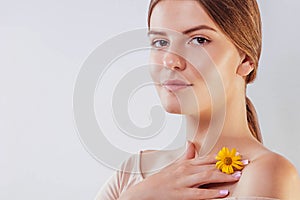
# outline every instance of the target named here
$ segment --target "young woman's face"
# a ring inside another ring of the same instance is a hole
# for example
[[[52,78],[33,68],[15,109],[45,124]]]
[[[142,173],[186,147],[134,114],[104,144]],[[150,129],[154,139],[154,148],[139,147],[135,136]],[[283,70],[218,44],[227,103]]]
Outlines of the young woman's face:
[[[234,93],[236,85],[236,80],[238,76],[236,72],[241,60],[240,54],[233,44],[219,29],[197,1],[183,1],[163,0],[155,6],[151,15],[149,37],[152,47],[150,58],[151,67],[150,72],[153,80],[156,84],[156,88],[162,103],[167,112],[181,114],[200,114],[211,111],[212,103],[211,96],[217,97],[226,98],[228,101]],[[224,103],[224,101],[220,101],[220,105]]]

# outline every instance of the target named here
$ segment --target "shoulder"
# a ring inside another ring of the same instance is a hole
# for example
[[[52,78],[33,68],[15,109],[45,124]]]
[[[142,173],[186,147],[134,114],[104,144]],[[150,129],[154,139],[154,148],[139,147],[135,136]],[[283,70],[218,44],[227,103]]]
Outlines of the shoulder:
[[[119,170],[119,172],[126,173],[136,173],[138,169],[139,159],[139,154],[133,154],[129,156],[128,157],[128,158],[123,161]]]
[[[122,192],[123,192],[128,188],[136,184],[142,180],[139,176],[137,164],[138,164],[138,154],[134,154],[132,155],[128,155],[128,158],[123,161],[112,175],[101,188],[97,195],[95,199],[98,200],[105,200],[118,199]]]
[[[300,183],[299,176],[297,171],[295,167],[287,159],[280,155],[270,151],[268,151],[261,155],[254,160],[244,169],[243,174],[238,184],[237,193],[244,196],[257,196],[277,198],[286,200],[291,199],[299,199],[300,195],[299,193]]]

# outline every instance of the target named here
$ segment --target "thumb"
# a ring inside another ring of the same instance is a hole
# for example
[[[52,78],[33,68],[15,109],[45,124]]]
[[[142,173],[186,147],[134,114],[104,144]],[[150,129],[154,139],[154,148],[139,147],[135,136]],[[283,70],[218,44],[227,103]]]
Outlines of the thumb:
[[[187,146],[186,151],[184,157],[184,159],[193,159],[195,156],[195,146],[192,142],[188,141],[187,142]]]

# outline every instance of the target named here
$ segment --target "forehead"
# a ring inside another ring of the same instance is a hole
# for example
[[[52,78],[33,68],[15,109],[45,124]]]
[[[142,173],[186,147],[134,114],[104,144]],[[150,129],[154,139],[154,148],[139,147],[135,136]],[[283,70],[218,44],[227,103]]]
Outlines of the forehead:
[[[182,32],[192,27],[202,25],[206,25],[211,27],[217,30],[217,27],[213,21],[198,2],[194,0],[161,0],[154,8],[150,20],[150,29],[155,28],[161,28],[170,29],[178,32]]]

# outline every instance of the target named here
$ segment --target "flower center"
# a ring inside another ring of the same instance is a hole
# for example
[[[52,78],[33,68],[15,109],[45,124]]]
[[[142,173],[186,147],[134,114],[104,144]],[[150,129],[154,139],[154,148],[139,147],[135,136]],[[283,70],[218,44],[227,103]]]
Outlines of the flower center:
[[[226,165],[231,165],[232,163],[232,158],[230,157],[225,157],[224,162]]]

